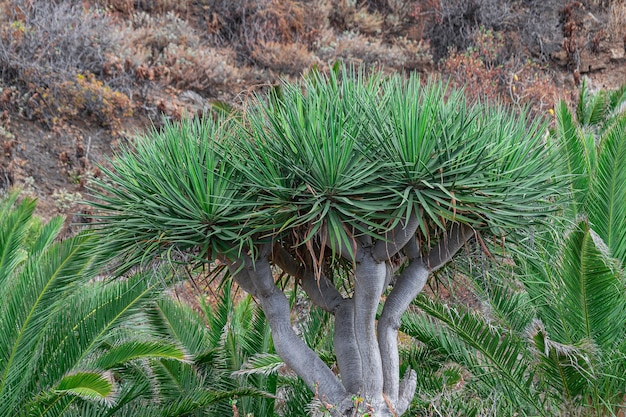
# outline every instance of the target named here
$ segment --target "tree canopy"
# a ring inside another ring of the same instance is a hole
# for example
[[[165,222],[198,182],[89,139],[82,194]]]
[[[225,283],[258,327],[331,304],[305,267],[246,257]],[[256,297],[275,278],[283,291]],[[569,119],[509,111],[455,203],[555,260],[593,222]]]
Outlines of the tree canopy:
[[[243,109],[222,117],[188,120],[153,131],[119,153],[94,192],[102,252],[123,253],[118,272],[159,260],[198,262],[218,261],[226,265],[238,284],[260,302],[272,330],[276,351],[337,416],[370,409],[378,415],[402,415],[415,393],[415,372],[399,377],[397,334],[400,318],[433,271],[446,265],[467,240],[484,235],[511,236],[548,217],[560,184],[554,177],[557,161],[545,144],[545,125],[498,105],[480,102],[468,103],[462,93],[436,81],[334,67],[327,75],[315,70],[298,83],[284,83],[247,103]],[[335,316],[335,351],[340,375],[336,375],[295,333],[290,323],[289,304],[275,281],[275,272],[293,277],[315,304]],[[383,293],[388,295],[377,322],[377,312]]]

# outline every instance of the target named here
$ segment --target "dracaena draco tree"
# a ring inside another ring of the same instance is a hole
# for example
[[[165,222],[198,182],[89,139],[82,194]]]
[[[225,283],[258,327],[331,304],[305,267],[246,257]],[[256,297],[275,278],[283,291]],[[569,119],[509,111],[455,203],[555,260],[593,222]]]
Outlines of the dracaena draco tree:
[[[423,83],[416,77],[365,75],[363,71],[338,69],[325,76],[315,70],[299,83],[285,83],[246,104],[245,110],[227,119],[186,121],[154,131],[119,152],[94,192],[94,206],[99,211],[97,227],[102,235],[101,250],[125,254],[119,262],[119,272],[165,257],[174,263],[186,251],[198,262],[218,261],[227,267],[235,281],[259,303],[270,325],[276,351],[336,417],[361,412],[380,416],[403,415],[415,393],[416,375],[411,370],[400,376],[397,334],[401,316],[435,270],[446,266],[467,240],[480,235],[513,236],[515,230],[530,227],[548,216],[556,183],[552,181],[555,162],[543,144],[545,130],[540,121],[526,119],[497,105],[468,104],[461,93],[434,81]],[[274,278],[281,274],[290,275],[307,294],[311,302],[334,315],[334,351],[339,372],[335,373],[293,330],[288,299]]]

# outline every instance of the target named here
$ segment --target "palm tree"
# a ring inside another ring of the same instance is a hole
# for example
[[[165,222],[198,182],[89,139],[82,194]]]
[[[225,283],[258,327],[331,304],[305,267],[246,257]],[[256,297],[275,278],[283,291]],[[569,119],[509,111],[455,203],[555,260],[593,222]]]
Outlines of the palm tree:
[[[232,293],[231,279],[221,283],[222,293],[210,304],[201,301],[199,312],[181,302],[169,298],[161,299],[148,310],[147,317],[154,329],[180,342],[196,359],[193,364],[196,374],[204,376],[201,383],[185,384],[183,375],[191,372],[190,364],[177,363],[178,370],[173,373],[171,364],[167,369],[154,369],[158,379],[171,388],[160,397],[162,401],[169,402],[171,397],[190,395],[194,390],[220,387],[224,391],[232,393],[231,401],[217,403],[197,415],[218,417],[232,415],[235,409],[242,416],[253,415],[257,417],[274,416],[296,417],[306,415],[308,406],[313,396],[304,384],[293,372],[289,372],[281,358],[275,353],[269,327],[259,306],[248,295],[235,303]],[[328,327],[327,312],[316,311],[299,324],[301,333],[308,345],[321,351],[328,351]],[[327,359],[331,364],[334,358],[330,355]]]
[[[220,400],[248,394],[250,390],[227,392],[203,385],[194,361],[200,361],[199,351],[193,348],[190,340],[159,335],[144,323],[145,309],[162,294],[162,279],[136,274],[117,280],[104,281],[98,275],[107,259],[99,258],[93,234],[86,233],[61,241],[56,241],[63,223],[62,218],[55,218],[45,225],[34,216],[35,200],[23,199],[19,204],[17,192],[0,199],[0,299],[4,301],[0,305],[0,415],[32,416],[177,416],[206,408]],[[168,367],[177,370],[177,382],[189,377],[185,392],[170,391],[167,378],[155,378],[159,370]],[[191,323],[179,331],[202,332],[201,328]]]
[[[449,389],[444,380],[434,378],[442,372],[441,363],[425,373],[426,377],[421,381],[431,400],[444,391],[458,400],[457,404],[470,404],[484,414],[491,408],[496,415],[510,414],[511,410],[527,415],[617,415],[624,406],[626,387],[626,281],[623,268],[626,261],[626,110],[626,86],[614,92],[600,92],[591,96],[583,83],[575,119],[563,101],[557,107],[557,121],[551,139],[558,144],[566,164],[566,174],[574,179],[563,207],[567,217],[548,235],[533,235],[535,243],[514,255],[515,265],[499,277],[487,273],[474,277],[474,291],[483,304],[480,312],[421,297],[415,303],[427,316],[412,313],[403,319],[403,330],[425,344],[408,357],[423,355],[423,350],[432,351],[449,361],[447,371],[458,378],[450,378],[453,385],[464,371],[469,380],[462,390]],[[492,392],[502,393],[495,400]]]

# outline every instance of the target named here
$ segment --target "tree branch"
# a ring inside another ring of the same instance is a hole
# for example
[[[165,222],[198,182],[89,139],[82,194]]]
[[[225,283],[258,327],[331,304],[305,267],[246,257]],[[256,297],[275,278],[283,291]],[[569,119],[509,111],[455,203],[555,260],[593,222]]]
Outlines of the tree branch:
[[[304,269],[300,263],[295,259],[291,255],[282,245],[276,244],[273,249],[272,257],[272,261],[283,270],[287,274],[300,280]]]
[[[388,260],[404,247],[415,234],[419,225],[419,220],[415,213],[412,213],[408,220],[401,220],[395,228],[387,232],[384,239],[377,241],[372,251],[372,255],[376,261],[381,262]]]
[[[474,233],[473,229],[469,226],[462,224],[454,223],[444,238],[440,241],[436,247],[430,250],[427,259],[427,265],[431,272],[432,272],[440,268],[450,261],[457,252]]]
[[[226,264],[230,274],[238,285],[245,291],[254,297],[257,297],[257,291],[252,278],[249,273],[249,270],[245,266],[245,260],[251,261],[247,255],[245,255],[238,259],[232,260],[223,255],[218,255],[218,259]]]
[[[355,324],[354,301],[351,299],[344,299],[337,310],[335,315],[334,338],[334,348],[341,377],[343,384],[347,391],[348,395],[355,395],[361,392],[364,377],[362,367],[362,363],[357,342],[357,337],[355,333]]]
[[[419,258],[421,256],[419,250],[420,252],[420,246],[415,235],[413,235],[409,241],[405,246],[403,249],[407,257],[411,260]]]
[[[382,364],[384,383],[383,393],[395,404],[399,397],[399,363],[397,334],[400,324],[401,317],[412,301],[419,293],[427,281],[430,272],[420,260],[413,260],[400,275],[385,302],[378,324],[378,340]]]
[[[273,262],[288,274],[299,280],[303,289],[314,304],[323,309],[334,314],[336,310],[343,300],[343,297],[335,287],[332,282],[322,274],[317,278],[313,272],[303,267],[282,247],[276,247],[273,254]]]
[[[417,375],[414,370],[408,369],[405,375],[400,383],[399,390],[399,397],[395,407],[398,415],[399,416],[403,415],[409,407],[414,397],[417,383]]]
[[[344,298],[331,282],[323,274],[316,278],[314,271],[307,271],[301,280],[301,285],[308,296],[315,305],[333,314],[336,314],[337,309],[344,300]]]
[[[251,282],[254,288],[253,294],[263,310],[270,326],[276,351],[289,367],[299,375],[313,392],[318,392],[322,400],[332,404],[342,404],[346,397],[346,391],[339,380],[325,363],[318,356],[313,350],[309,348],[293,329],[290,319],[291,312],[289,302],[285,295],[275,284],[269,260],[270,249],[269,245],[263,245],[260,250],[257,259],[252,263],[249,257],[243,260],[243,268],[237,266],[237,262],[231,262],[228,267],[235,271],[235,276],[244,283],[244,290]]]
[[[363,378],[363,396],[369,401],[376,403],[382,403],[383,376],[382,365],[375,327],[376,314],[385,283],[387,272],[387,264],[378,262],[371,256],[365,256],[362,261],[356,264],[354,283],[354,329],[359,353],[361,358]]]

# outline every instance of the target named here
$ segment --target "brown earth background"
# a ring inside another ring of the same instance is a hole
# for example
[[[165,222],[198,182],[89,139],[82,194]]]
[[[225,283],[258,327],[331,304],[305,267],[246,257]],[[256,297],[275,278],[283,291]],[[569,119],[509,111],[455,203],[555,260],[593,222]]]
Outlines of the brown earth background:
[[[469,97],[497,99],[519,108],[530,105],[532,117],[551,117],[554,104],[560,98],[572,104],[583,81],[595,89],[614,89],[626,83],[626,0],[557,1],[553,0],[332,0],[91,0],[77,1],[45,0],[0,0],[0,190],[19,187],[24,194],[39,198],[38,211],[45,219],[57,214],[66,216],[66,233],[72,233],[88,208],[82,202],[88,198],[87,185],[117,148],[153,127],[158,129],[164,119],[178,120],[208,114],[217,101],[240,107],[248,97],[285,79],[294,80],[314,67],[324,70],[337,61],[398,72],[440,77],[466,90]]]

